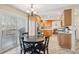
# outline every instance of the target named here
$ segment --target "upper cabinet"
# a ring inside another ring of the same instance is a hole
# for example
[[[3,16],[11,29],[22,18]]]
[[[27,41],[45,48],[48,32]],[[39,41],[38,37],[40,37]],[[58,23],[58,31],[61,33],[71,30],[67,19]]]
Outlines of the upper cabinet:
[[[67,9],[65,10],[64,11],[64,26],[71,26],[71,21],[72,23],[71,19],[72,21],[72,9]]]

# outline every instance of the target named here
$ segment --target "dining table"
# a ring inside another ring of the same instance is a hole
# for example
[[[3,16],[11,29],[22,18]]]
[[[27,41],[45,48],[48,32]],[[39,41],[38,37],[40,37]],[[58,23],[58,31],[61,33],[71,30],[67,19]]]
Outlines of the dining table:
[[[44,42],[45,38],[40,36],[41,37],[34,36],[30,36],[28,37],[24,37],[24,41],[27,43],[32,44],[32,48],[33,46],[32,50],[32,54],[33,54],[40,53],[36,51],[36,45],[37,45]]]

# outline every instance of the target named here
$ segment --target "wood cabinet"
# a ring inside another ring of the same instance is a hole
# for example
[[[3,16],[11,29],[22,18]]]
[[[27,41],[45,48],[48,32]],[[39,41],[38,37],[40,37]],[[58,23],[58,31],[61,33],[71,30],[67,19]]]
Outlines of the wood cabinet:
[[[71,47],[71,34],[66,34],[62,33],[58,35],[58,38],[59,44],[62,48],[66,48],[70,49]]]
[[[71,26],[72,20],[71,22],[72,18],[72,9],[68,9],[64,10],[64,26]]]

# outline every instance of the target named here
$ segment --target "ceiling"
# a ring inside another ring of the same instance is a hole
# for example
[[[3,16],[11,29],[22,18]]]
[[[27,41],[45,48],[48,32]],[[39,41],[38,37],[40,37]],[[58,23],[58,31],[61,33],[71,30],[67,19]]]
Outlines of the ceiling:
[[[52,18],[53,19],[57,19],[58,16],[62,14],[63,10],[62,8],[65,7],[70,6],[70,4],[34,4],[33,7],[37,13],[39,15],[44,19]],[[30,4],[13,4],[11,5],[25,12],[28,10],[30,10],[31,6]]]

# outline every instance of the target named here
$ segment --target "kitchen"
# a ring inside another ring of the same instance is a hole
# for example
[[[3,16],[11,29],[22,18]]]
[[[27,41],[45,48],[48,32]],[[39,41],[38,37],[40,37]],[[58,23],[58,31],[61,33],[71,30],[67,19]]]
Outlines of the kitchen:
[[[20,9],[24,9],[21,7],[19,7],[23,5],[12,4],[14,5],[0,5],[1,6],[0,8],[1,8],[0,12],[1,10],[0,14],[1,18],[0,16],[1,21],[0,26],[2,29],[0,32],[1,33],[0,36],[2,36],[3,31],[4,33],[4,35],[3,36],[5,35],[6,37],[5,33],[7,34],[7,29],[6,32],[4,28],[12,30],[10,33],[8,31],[8,34],[16,35],[11,37],[15,37],[14,39],[18,39],[18,33],[16,32],[20,31],[21,28],[22,30],[27,32],[29,29],[29,36],[32,36],[38,34],[38,30],[39,31],[43,32],[44,36],[46,36],[50,35],[49,50],[50,53],[52,54],[56,52],[57,51],[59,51],[59,47],[62,51],[62,49],[66,49],[73,52],[78,53],[77,50],[79,49],[79,45],[78,38],[79,40],[78,34],[79,30],[78,28],[79,24],[77,23],[79,23],[78,18],[79,20],[79,10],[78,12],[79,8],[78,7],[79,5],[73,5],[75,4],[67,5],[61,4],[60,7],[56,8],[54,6],[57,6],[52,4],[48,5],[50,4],[44,5],[44,4],[40,6],[43,6],[42,8],[38,7],[40,8],[36,10],[40,11],[39,10],[44,8],[46,6],[48,6],[47,8],[46,8],[42,11],[37,14],[40,15],[34,18],[31,18],[30,16],[29,21],[29,28],[28,25],[28,13],[27,16],[25,12],[23,12],[24,10],[27,11],[25,10],[30,8],[26,7],[26,9],[22,10],[18,10]],[[18,45],[17,40],[14,40],[14,42],[12,41],[13,39],[10,41],[11,42],[9,45],[8,40],[6,41],[4,40],[0,43],[1,47],[0,47],[2,52],[3,48],[6,52],[7,49],[5,49],[8,45],[9,49],[10,49],[14,47],[17,47]],[[5,39],[6,39],[5,37],[0,37],[1,38],[0,40]],[[50,9],[49,11],[47,10],[45,12],[45,9]],[[49,6],[52,6],[52,10]],[[12,10],[10,12],[10,14],[8,10]],[[6,7],[4,8],[2,8],[2,6]],[[5,21],[5,19],[9,19],[8,20]],[[7,27],[10,25],[12,27]],[[47,31],[50,33],[45,33]],[[16,10],[16,13],[11,13],[14,12],[15,12]],[[13,19],[12,22],[10,19]],[[2,44],[2,42],[4,43],[6,44]],[[39,27],[39,29],[36,28]],[[13,31],[14,31],[13,34],[12,31]],[[38,6],[37,4],[36,6]],[[11,44],[11,48],[10,46]],[[8,22],[9,21],[11,22]]]

